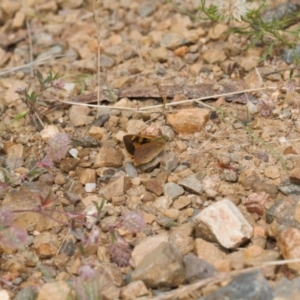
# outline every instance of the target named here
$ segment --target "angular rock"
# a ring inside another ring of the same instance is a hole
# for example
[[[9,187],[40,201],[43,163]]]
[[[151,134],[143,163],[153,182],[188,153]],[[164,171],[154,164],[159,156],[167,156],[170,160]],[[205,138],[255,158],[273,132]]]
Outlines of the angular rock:
[[[72,124],[72,125],[76,127],[89,124],[93,121],[91,120],[93,120],[91,116],[88,116],[89,112],[90,112],[90,108],[86,107],[79,106],[73,105],[69,110],[69,115],[70,121]]]
[[[124,282],[123,275],[121,271],[115,264],[109,263],[103,262],[105,263],[101,263],[95,270],[100,273],[99,284],[101,286],[107,285],[107,283],[111,283],[115,286],[119,287],[124,286]]]
[[[194,247],[194,241],[192,237],[186,234],[186,230],[175,230],[177,231],[173,231],[169,236],[169,242],[175,245],[178,251],[183,255],[185,255],[193,251]]]
[[[121,175],[119,178],[111,180],[108,184],[101,189],[100,188],[99,194],[106,198],[104,199],[110,200],[113,198],[111,197],[121,196],[125,194],[127,190],[131,187],[131,181],[129,177]]]
[[[202,181],[203,190],[207,198],[212,199],[214,199],[218,194],[218,190],[220,183],[220,178],[216,176],[206,176]]]
[[[296,194],[296,195],[300,195],[300,185],[296,184],[293,184],[289,179],[287,180],[282,181],[278,187],[281,192],[285,195]]]
[[[160,45],[167,48],[173,50],[189,42],[182,36],[176,33],[174,33],[170,32],[172,33],[167,33],[162,39]]]
[[[179,162],[178,156],[175,153],[171,152],[163,156],[160,162],[160,165],[163,171],[168,173],[169,174],[178,166]]]
[[[253,69],[258,66],[259,61],[259,57],[257,57],[250,55],[252,56],[242,58],[241,61],[240,66],[241,64],[241,66],[244,70],[249,71]]]
[[[139,244],[136,246],[132,252],[132,259],[130,263],[135,267],[138,266],[145,256],[156,248],[162,243],[164,242],[168,242],[168,238],[167,234],[160,234],[155,236],[149,237],[144,240]]]
[[[300,230],[296,228],[289,228],[281,231],[277,239],[278,245],[283,256],[285,260],[294,259],[298,259],[300,256]],[[288,267],[293,270],[299,275],[300,273],[300,263],[298,262],[293,262],[295,263],[290,263],[289,262]]]
[[[264,169],[264,175],[268,178],[272,179],[276,179],[280,177],[280,171],[278,167],[276,166],[269,166]]]
[[[226,56],[223,50],[219,49],[210,49],[206,51],[202,54],[202,59],[210,64],[220,63],[226,60]]]
[[[164,194],[165,196],[169,197],[173,200],[177,198],[184,193],[184,189],[180,186],[175,183],[171,182],[167,183],[166,183],[163,188]]]
[[[185,269],[183,263],[181,254],[176,250],[175,246],[170,243],[163,242],[156,248],[145,256],[139,264],[132,274],[132,280],[142,280],[148,288],[169,287],[176,287],[185,281]]]
[[[147,190],[153,193],[158,196],[162,195],[163,191],[162,186],[156,179],[152,178],[150,178],[147,182],[145,186],[146,190]]]
[[[248,222],[244,217],[239,210],[231,201],[225,199],[216,203],[215,203],[204,209],[196,216],[195,221],[198,227],[203,226],[213,235],[214,239],[220,243],[223,247],[228,249],[235,248],[242,244],[251,238],[253,230],[252,226]]]
[[[31,211],[36,209],[41,203],[41,197],[46,199],[48,197],[50,186],[47,186],[45,183],[37,181],[39,182],[31,183],[27,186],[23,186],[16,192],[10,197],[5,198],[3,201],[3,209],[15,211],[22,209],[25,212],[15,213],[14,218],[13,224],[25,229],[29,227],[41,232],[47,229],[55,228],[56,227],[60,227],[62,223],[66,224],[68,221],[65,215],[62,213],[63,211],[62,205],[53,201],[53,203],[49,203],[49,208],[55,205],[55,211],[50,213],[50,217],[45,217],[47,216]],[[54,212],[59,211],[61,212]]]
[[[145,285],[142,281],[138,280],[139,281],[135,281],[131,282],[126,286],[122,288],[120,296],[121,296],[121,299],[136,299],[139,297],[147,295],[148,291],[147,287]]]
[[[270,195],[270,198],[275,199],[277,199],[276,198],[278,194],[279,193],[278,188],[275,184],[271,184],[264,181],[257,181],[252,185],[253,192],[257,193],[260,192],[264,192]]]
[[[277,201],[267,210],[266,215],[266,219],[267,223],[271,223],[271,226],[268,227],[268,233],[272,236],[276,236],[281,230],[286,229],[291,227],[296,228],[300,230],[300,203],[299,198],[295,195],[290,195],[284,198]]]
[[[192,193],[198,194],[198,195],[203,193],[203,188],[201,182],[202,181],[199,181],[195,175],[191,175],[189,176],[184,178],[177,183],[183,187],[183,188]]]
[[[194,243],[195,245],[195,252],[198,258],[202,259],[208,263],[214,265],[215,261],[221,260],[225,258],[225,253],[223,252],[217,247],[212,243],[210,243],[200,238],[196,238]]]
[[[179,198],[174,201],[173,206],[174,208],[179,210],[184,208],[190,205],[192,201],[190,197],[186,196],[180,196]]]
[[[96,140],[100,140],[103,136],[104,135],[106,134],[106,130],[104,128],[97,126],[92,126],[87,133],[87,135],[88,135],[95,139]]]
[[[121,151],[109,148],[101,148],[97,154],[95,158],[95,161],[93,166],[94,168],[105,167],[118,167],[122,166],[124,158],[124,157]]]
[[[80,161],[78,159],[74,158],[65,158],[60,162],[60,166],[59,166],[61,170],[67,173],[68,173],[75,170]]]
[[[289,178],[291,182],[291,183],[298,184],[299,186],[300,182],[300,168],[298,167],[290,171]]]
[[[241,171],[238,182],[246,189],[244,190],[250,190],[257,181],[260,181],[260,178],[255,169],[245,169]]]
[[[184,256],[183,260],[186,270],[186,280],[188,283],[192,283],[199,280],[204,279],[215,276],[217,273],[216,269],[210,264],[194,255],[194,254],[191,253]]]
[[[96,183],[96,173],[94,169],[87,168],[82,170],[81,171],[79,175],[78,181],[82,184],[84,185],[88,183]]]

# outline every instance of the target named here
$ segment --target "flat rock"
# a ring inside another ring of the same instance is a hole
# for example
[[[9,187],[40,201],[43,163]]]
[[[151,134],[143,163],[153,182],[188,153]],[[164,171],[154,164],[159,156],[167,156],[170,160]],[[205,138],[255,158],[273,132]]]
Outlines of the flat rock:
[[[165,196],[169,197],[173,200],[177,198],[184,193],[184,189],[182,187],[175,183],[171,182],[167,183],[166,183],[163,188],[164,194]]]
[[[277,196],[279,192],[278,187],[274,184],[269,183],[264,181],[257,181],[252,185],[253,192],[264,192],[270,195],[270,198],[275,199],[276,199]]]
[[[276,179],[280,177],[280,171],[278,167],[276,166],[269,166],[264,169],[264,175],[268,178],[272,179]]]
[[[110,200],[113,198],[111,197],[121,196],[125,194],[127,190],[131,187],[131,182],[130,178],[124,175],[122,175],[116,179],[112,179],[108,184],[101,189],[100,188],[99,194],[105,197],[105,199]]]
[[[161,44],[162,47],[166,47],[168,49],[173,50],[188,43],[188,40],[186,39],[182,36],[176,33],[174,33],[170,32],[172,33],[167,33],[162,39],[160,44]]]
[[[225,199],[216,203],[215,203],[204,209],[195,217],[195,221],[198,226],[204,225],[210,232],[214,237],[223,247],[228,249],[235,248],[242,244],[251,238],[253,230],[252,226],[248,222],[244,217],[239,210],[231,201]]]
[[[110,148],[101,148],[97,154],[95,158],[95,161],[93,166],[94,168],[105,167],[119,167],[123,165],[124,156],[121,151]]]
[[[173,202],[173,208],[174,208],[179,210],[184,208],[190,205],[192,201],[190,197],[186,196],[181,196]]]
[[[35,209],[41,204],[41,200],[40,196],[46,197],[49,192],[50,186],[46,186],[45,183],[30,183],[29,186],[23,186],[16,192],[10,197],[5,198],[3,201],[3,208],[8,210],[17,211],[21,209],[25,211],[17,213],[15,212],[13,224],[25,229],[28,228],[32,228],[36,230],[42,232],[44,230],[62,226],[60,222],[67,223],[68,221],[66,217],[63,213],[59,212],[51,212],[49,219],[44,215],[31,211]],[[59,211],[63,211],[62,205],[60,203],[56,203],[55,206],[55,210]],[[53,203],[49,208],[55,204]]]
[[[273,293],[271,288],[267,280],[263,277],[261,272],[250,272],[243,274],[239,275],[232,279],[229,284],[210,294],[199,298],[199,300],[218,300],[222,299],[239,300],[237,299],[250,300],[256,299],[273,300]]]
[[[87,107],[77,106],[75,105],[71,107],[69,111],[69,117],[72,124],[76,127],[88,124],[90,124],[92,121],[93,120],[91,116],[88,116],[90,109]]]
[[[176,113],[170,114],[168,114],[167,119],[167,123],[172,126],[173,130],[181,134],[192,134],[201,131],[204,126],[208,120],[209,118],[210,111],[207,109],[193,108],[191,109],[183,109]]]
[[[20,144],[15,144],[10,147],[7,150],[6,166],[10,169],[13,170],[23,165],[23,160],[24,146]]]

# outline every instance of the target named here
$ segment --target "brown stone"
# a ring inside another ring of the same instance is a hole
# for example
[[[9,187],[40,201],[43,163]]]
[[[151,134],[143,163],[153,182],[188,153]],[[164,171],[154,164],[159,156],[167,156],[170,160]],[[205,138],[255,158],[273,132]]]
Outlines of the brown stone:
[[[118,167],[122,166],[124,157],[121,151],[109,148],[101,148],[97,154],[95,158],[94,167],[93,165],[94,168],[105,167]]]
[[[289,177],[291,182],[295,184],[300,184],[300,168],[297,167],[290,171]]]
[[[105,197],[105,199],[110,200],[113,198],[111,197],[121,196],[125,194],[127,190],[131,187],[131,181],[129,177],[125,176],[120,176],[119,178],[111,180],[109,183],[100,190],[99,194]]]
[[[93,169],[85,168],[87,169],[81,169],[80,172],[79,177],[78,179],[80,183],[84,185],[88,183],[96,183],[96,171]]]
[[[193,109],[185,109],[181,110],[178,112],[173,114],[169,114],[167,117],[167,123],[172,126],[172,127],[177,133],[186,134],[190,134],[195,133],[201,131],[204,126],[208,120],[210,111],[207,109],[191,108]]]
[[[72,294],[72,292],[71,288],[67,282],[63,281],[58,281],[56,282],[46,283],[40,288],[37,300],[52,300],[54,295],[56,300],[67,300]]]
[[[175,246],[170,243],[163,242],[156,248],[145,256],[143,259],[135,269],[132,274],[132,280],[142,280],[148,288],[169,287],[176,287],[180,284],[184,282],[185,278],[185,269],[183,264],[182,257],[177,250]]]
[[[162,185],[155,179],[154,178],[150,178],[147,182],[145,188],[149,191],[153,193],[158,196],[162,195],[163,191]]]

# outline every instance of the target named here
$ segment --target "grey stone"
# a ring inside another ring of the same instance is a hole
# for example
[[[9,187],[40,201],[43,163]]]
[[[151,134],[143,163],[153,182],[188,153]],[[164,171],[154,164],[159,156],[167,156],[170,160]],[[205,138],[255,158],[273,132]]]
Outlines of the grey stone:
[[[18,292],[16,296],[13,298],[16,300],[25,300],[23,299],[30,300],[35,300],[37,297],[38,293],[33,288],[28,286]]]
[[[161,163],[161,168],[169,173],[170,173],[178,166],[179,162],[178,158],[176,154],[171,152],[171,153],[166,154],[162,159],[160,163]]]
[[[183,260],[186,270],[186,278],[187,282],[192,283],[199,280],[204,279],[215,276],[217,273],[216,269],[210,264],[191,253],[185,255]]]
[[[149,16],[154,12],[156,8],[156,4],[155,1],[145,1],[141,3],[138,8],[138,13],[140,17],[144,18]]]
[[[259,272],[254,272],[242,274],[232,279],[232,281],[226,286],[220,289],[213,293],[200,298],[198,300],[228,300],[226,299],[235,300],[273,300],[273,293],[271,288],[267,280],[263,277],[261,272],[257,271]]]
[[[184,189],[182,187],[175,183],[171,182],[167,183],[166,183],[163,188],[164,192],[164,195],[168,197],[172,198],[172,200],[176,199],[177,198],[184,193]]]
[[[127,163],[125,165],[125,171],[128,176],[132,178],[133,178],[137,177],[138,173],[137,170],[131,162]]]
[[[197,179],[195,175],[191,175],[189,176],[184,178],[177,183],[182,186],[187,190],[191,192],[200,195],[198,194],[202,194],[203,190],[203,188],[201,182]]]
[[[300,278],[298,277],[297,277],[292,280],[289,280],[283,276],[276,284],[273,288],[274,295],[274,299],[287,300],[295,300],[300,299]]]
[[[161,46],[165,47],[172,50],[176,49],[176,48],[186,44],[188,43],[188,40],[183,37],[184,36],[179,35],[176,33],[168,33],[162,38],[161,42]]]

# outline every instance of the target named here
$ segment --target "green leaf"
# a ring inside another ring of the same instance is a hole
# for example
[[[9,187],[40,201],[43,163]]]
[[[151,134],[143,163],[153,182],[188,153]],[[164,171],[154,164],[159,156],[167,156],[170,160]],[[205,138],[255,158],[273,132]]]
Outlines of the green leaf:
[[[37,70],[36,75],[37,78],[40,84],[43,84],[44,80],[43,76],[41,72]]]
[[[19,113],[18,113],[15,118],[15,120],[19,120],[23,118],[27,115],[29,111],[23,111]]]

